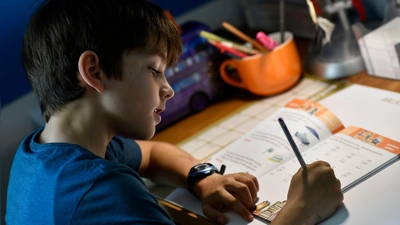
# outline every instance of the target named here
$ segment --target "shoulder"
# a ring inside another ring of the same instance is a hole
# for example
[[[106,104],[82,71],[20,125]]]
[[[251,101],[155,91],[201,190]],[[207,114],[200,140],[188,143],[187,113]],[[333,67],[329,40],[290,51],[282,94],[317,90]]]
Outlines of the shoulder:
[[[77,207],[73,217],[73,221],[78,221],[85,224],[99,224],[104,223],[117,224],[122,221],[130,223],[143,224],[173,224],[168,214],[159,206],[156,198],[150,193],[140,177],[133,171],[129,171],[123,168],[115,168],[107,171],[97,179],[89,191],[85,194]]]
[[[140,148],[136,142],[136,141],[132,139],[126,138],[119,136],[114,136],[107,147],[108,150],[118,151],[119,150],[129,148]]]
[[[125,165],[126,165],[136,171],[139,169],[142,159],[142,152],[140,148],[140,147],[135,140],[131,139],[123,138],[124,137],[114,136],[110,142],[107,147],[106,156],[109,160],[116,161]]]

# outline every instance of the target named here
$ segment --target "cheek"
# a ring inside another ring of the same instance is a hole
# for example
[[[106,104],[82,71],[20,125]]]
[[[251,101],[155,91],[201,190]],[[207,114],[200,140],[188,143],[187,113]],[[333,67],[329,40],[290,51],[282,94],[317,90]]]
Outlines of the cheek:
[[[113,93],[110,97],[111,104],[114,104],[116,108],[124,111],[123,114],[135,114],[135,116],[141,118],[148,117],[151,112],[159,106],[159,95],[157,87],[158,87],[154,80],[152,76],[146,76],[138,73],[136,77],[130,77],[125,79],[118,84],[113,86]]]
[[[154,90],[149,87],[143,86],[130,87],[129,91],[124,92],[120,97],[121,101],[119,107],[124,109],[126,116],[134,116],[135,120],[140,123],[142,119],[147,121],[153,116],[152,114],[156,108],[158,103],[157,98],[155,98]]]
[[[156,116],[154,111],[159,105],[159,101],[157,97],[157,92],[150,86],[140,85],[142,86],[130,87],[125,89],[121,89],[113,95],[110,95],[108,99],[107,110],[110,114],[109,115],[115,126],[117,133],[121,134],[128,137],[146,140],[152,137],[155,131],[155,120]]]
[[[149,105],[153,104],[152,107],[156,107],[159,100],[159,91],[157,87],[159,87],[153,82],[152,82],[146,81],[148,82],[144,82],[140,85],[135,87],[136,89],[133,94],[136,95],[135,98],[136,100],[140,101],[140,103],[145,105]]]

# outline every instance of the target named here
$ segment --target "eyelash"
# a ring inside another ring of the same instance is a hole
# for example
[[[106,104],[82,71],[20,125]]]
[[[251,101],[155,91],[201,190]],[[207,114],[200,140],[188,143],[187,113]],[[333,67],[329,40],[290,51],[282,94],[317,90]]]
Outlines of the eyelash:
[[[150,70],[153,76],[157,76],[156,75],[161,73],[161,72],[153,68],[150,68]]]

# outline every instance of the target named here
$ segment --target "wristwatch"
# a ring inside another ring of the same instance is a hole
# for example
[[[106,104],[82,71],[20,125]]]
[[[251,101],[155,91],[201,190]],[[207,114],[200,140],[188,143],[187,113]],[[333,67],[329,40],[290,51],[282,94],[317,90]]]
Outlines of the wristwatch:
[[[219,173],[218,169],[213,165],[210,163],[201,163],[194,166],[193,166],[189,172],[187,181],[188,183],[188,189],[194,196],[198,197],[196,193],[194,191],[194,183],[202,179],[215,173]]]

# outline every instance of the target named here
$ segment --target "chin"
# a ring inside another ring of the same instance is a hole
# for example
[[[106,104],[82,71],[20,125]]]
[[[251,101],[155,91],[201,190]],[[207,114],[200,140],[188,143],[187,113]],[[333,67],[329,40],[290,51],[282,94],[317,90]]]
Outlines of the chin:
[[[126,131],[119,134],[125,137],[140,140],[148,140],[152,138],[154,136],[155,132],[155,126],[153,127],[148,127],[142,128],[138,130],[129,130],[131,131],[125,130]]]
[[[151,128],[153,129],[143,130],[140,135],[136,135],[140,137],[136,139],[144,140],[148,140],[152,138],[154,136],[155,132],[155,127]]]
[[[145,137],[142,139],[140,140],[149,140],[153,137],[155,133],[153,132],[152,134],[146,137]]]

